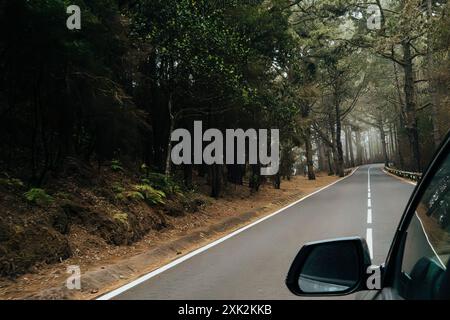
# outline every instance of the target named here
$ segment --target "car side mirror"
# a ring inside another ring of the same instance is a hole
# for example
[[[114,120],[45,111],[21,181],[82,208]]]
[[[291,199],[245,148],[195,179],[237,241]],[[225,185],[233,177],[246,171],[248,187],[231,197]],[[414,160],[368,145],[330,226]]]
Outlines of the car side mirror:
[[[311,243],[304,245],[293,261],[287,276],[286,284],[290,291],[295,294],[300,296],[323,295],[346,295],[357,291],[366,289],[367,270],[371,265],[370,254],[365,240],[360,238],[345,238]]]

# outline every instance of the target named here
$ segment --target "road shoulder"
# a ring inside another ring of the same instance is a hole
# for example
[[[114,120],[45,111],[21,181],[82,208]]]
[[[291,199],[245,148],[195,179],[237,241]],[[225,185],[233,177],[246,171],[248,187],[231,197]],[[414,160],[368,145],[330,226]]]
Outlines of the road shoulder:
[[[316,182],[305,187],[301,186],[279,197],[274,197],[263,205],[248,210],[236,211],[233,215],[214,220],[209,223],[194,229],[188,230],[169,240],[162,241],[156,244],[147,245],[145,250],[133,255],[133,248],[130,248],[130,255],[117,260],[111,263],[100,263],[91,268],[82,270],[81,279],[81,290],[67,290],[64,280],[61,284],[61,278],[65,279],[69,276],[59,271],[57,279],[51,278],[55,269],[47,271],[48,275],[35,277],[31,275],[26,275],[14,281],[14,286],[26,288],[26,290],[13,292],[3,296],[8,299],[26,298],[31,299],[92,299],[117,288],[125,285],[144,275],[183,257],[239,230],[281,211],[285,208],[312,194],[341,180],[336,177],[330,177],[322,176]],[[28,282],[38,282],[39,284],[26,286]],[[214,210],[213,206],[208,210]],[[261,203],[255,202],[256,206]]]

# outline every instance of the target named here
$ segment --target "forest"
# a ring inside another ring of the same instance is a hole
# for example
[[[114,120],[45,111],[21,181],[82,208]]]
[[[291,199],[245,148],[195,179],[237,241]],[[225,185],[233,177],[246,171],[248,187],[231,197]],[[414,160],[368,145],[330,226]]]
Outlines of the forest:
[[[318,171],[344,178],[349,169],[367,163],[383,163],[389,168],[416,173],[423,172],[450,127],[450,3],[445,0],[256,0],[249,1],[176,0],[1,0],[0,5],[0,187],[28,202],[45,206],[58,197],[66,198],[71,196],[57,192],[60,184],[75,175],[81,184],[90,185],[90,178],[105,169],[139,178],[141,182],[130,191],[122,186],[114,186],[118,201],[124,198],[141,199],[153,206],[163,203],[172,194],[194,192],[199,181],[206,183],[210,197],[220,198],[229,185],[247,186],[255,194],[263,184],[279,188],[294,175],[303,174],[313,181]],[[175,165],[170,158],[172,146],[171,135],[177,128],[188,129],[193,135],[194,121],[202,121],[203,129],[280,129],[280,169],[275,176],[261,176],[260,164],[209,164]],[[67,29],[67,8],[76,4],[81,10],[80,29]],[[0,269],[1,274],[14,273],[9,259]],[[117,221],[127,216],[120,213],[113,216]],[[3,235],[0,227],[0,243],[9,237]]]
[[[244,2],[234,1],[120,1],[106,0],[73,2],[80,6],[82,14],[81,30],[67,30],[66,25],[68,0],[47,1],[5,1],[1,6],[1,83],[0,100],[1,160],[2,171],[24,180],[31,186],[43,186],[50,175],[59,173],[69,157],[100,167],[113,161],[139,166],[144,165],[169,177],[179,177],[189,188],[194,172],[211,180],[212,194],[219,197],[223,182],[241,183],[246,174],[255,189],[261,181],[257,168],[239,165],[173,166],[170,161],[170,136],[175,128],[192,128],[194,120],[202,120],[205,126],[213,128],[281,128],[281,169],[278,176],[291,176],[301,149],[310,179],[314,179],[315,167],[343,177],[345,168],[368,162],[382,161],[399,169],[417,172],[423,170],[448,127],[450,113],[447,92],[449,84],[449,4],[445,1],[426,0],[376,1],[380,16],[380,29],[368,28],[371,1],[295,1],[281,0]]]

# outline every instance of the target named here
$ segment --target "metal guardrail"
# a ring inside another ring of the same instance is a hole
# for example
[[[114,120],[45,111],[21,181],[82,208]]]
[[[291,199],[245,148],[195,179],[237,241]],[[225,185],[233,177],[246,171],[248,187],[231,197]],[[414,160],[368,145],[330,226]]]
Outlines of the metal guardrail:
[[[390,173],[398,176],[401,177],[412,180],[417,182],[420,181],[421,177],[422,177],[422,173],[409,172],[396,169],[385,166],[385,170]]]

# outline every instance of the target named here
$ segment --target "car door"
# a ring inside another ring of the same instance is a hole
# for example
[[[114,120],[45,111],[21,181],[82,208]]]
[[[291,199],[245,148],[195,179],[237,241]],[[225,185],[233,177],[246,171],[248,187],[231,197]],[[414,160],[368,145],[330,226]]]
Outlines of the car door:
[[[450,299],[450,274],[449,270],[450,244],[450,140],[448,136],[410,200],[397,232],[387,260],[383,278],[383,288],[375,298],[380,299]]]

